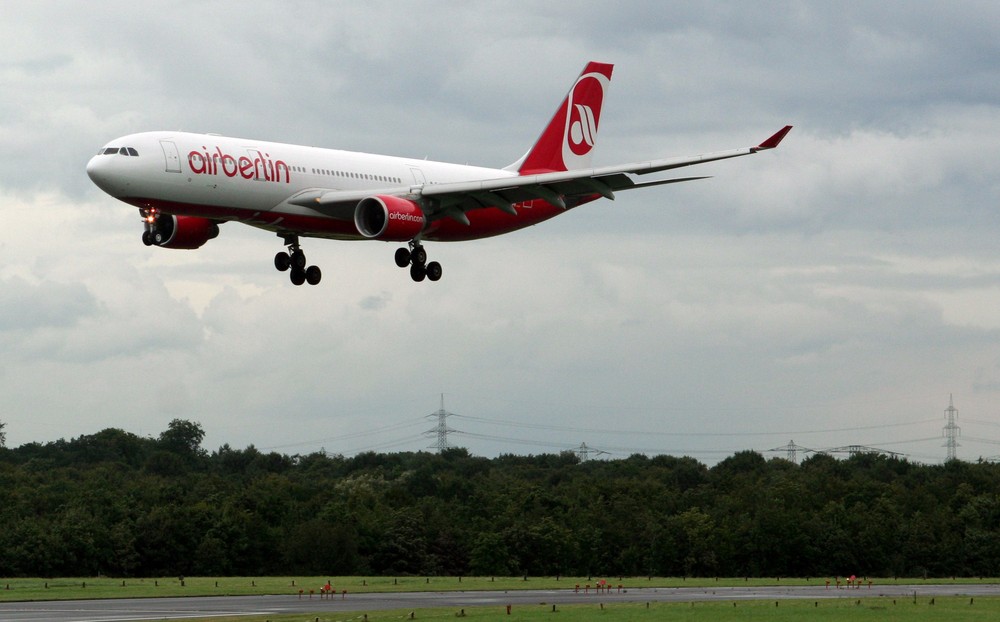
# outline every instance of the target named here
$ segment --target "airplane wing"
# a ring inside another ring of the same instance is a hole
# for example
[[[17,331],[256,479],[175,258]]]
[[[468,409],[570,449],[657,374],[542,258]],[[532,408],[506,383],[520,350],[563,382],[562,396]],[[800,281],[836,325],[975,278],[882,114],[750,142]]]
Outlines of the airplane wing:
[[[382,189],[369,189],[353,191],[335,190],[320,188],[305,189],[290,197],[286,202],[290,204],[311,209],[338,220],[352,221],[357,203],[366,198],[377,195],[404,196],[412,194],[412,190],[420,187],[395,186]]]
[[[429,219],[447,217],[469,224],[465,212],[475,209],[494,207],[515,214],[515,204],[540,198],[564,209],[573,205],[573,198],[598,194],[613,201],[615,192],[637,188],[702,179],[706,177],[686,177],[642,182],[634,180],[631,175],[639,176],[709,162],[748,155],[777,147],[793,126],[786,126],[757,146],[690,156],[660,159],[606,167],[462,182],[447,183],[401,188],[386,188],[384,192],[374,190],[356,191],[332,191],[312,190],[303,192],[290,199],[289,203],[311,208],[332,217],[345,220],[353,219],[354,208],[361,199],[380,194],[405,196],[421,202]]]

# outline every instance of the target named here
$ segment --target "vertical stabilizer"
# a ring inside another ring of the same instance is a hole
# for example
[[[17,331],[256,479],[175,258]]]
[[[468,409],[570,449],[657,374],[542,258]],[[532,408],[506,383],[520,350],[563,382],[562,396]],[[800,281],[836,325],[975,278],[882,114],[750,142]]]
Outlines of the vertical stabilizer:
[[[613,68],[612,64],[589,62],[575,82],[564,100],[534,145],[522,159],[506,168],[516,170],[523,175],[586,168],[590,166],[591,154],[596,142],[604,99],[610,83]]]

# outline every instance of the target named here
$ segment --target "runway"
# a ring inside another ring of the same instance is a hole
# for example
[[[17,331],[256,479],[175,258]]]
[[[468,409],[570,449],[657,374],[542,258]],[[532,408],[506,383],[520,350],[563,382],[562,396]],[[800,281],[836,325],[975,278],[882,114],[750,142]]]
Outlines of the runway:
[[[0,603],[0,620],[10,622],[118,622],[227,616],[272,615],[301,613],[360,612],[396,609],[416,610],[439,607],[459,609],[477,607],[496,607],[499,612],[505,612],[507,604],[517,608],[556,605],[638,602],[691,602],[843,598],[854,599],[885,597],[904,599],[954,596],[973,597],[1000,596],[1000,584],[988,585],[898,585],[856,589],[842,589],[806,586],[723,588],[638,588],[599,594],[560,590],[386,593],[353,594],[332,599],[308,598],[287,595],[271,596],[209,597],[92,600]]]

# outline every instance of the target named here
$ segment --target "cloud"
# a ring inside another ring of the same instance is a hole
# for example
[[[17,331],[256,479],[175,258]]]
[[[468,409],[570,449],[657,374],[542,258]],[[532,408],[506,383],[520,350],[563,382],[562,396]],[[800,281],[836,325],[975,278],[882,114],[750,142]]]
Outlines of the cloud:
[[[984,5],[784,5],[774,12],[737,4],[704,6],[635,2],[623,6],[513,5],[498,13],[485,3],[394,4],[168,3],[138,6],[119,1],[84,7],[15,2],[5,6],[0,137],[0,335],[6,354],[0,372],[10,444],[89,433],[108,425],[156,435],[175,417],[199,420],[209,433],[205,443],[351,451],[365,446],[426,447],[421,420],[446,392],[449,409],[485,419],[460,426],[491,435],[467,439],[473,452],[543,451],[516,438],[552,444],[689,452],[712,462],[728,450],[781,446],[790,432],[810,446],[935,437],[947,392],[963,412],[988,418],[996,401],[998,268],[996,254],[997,134],[996,8]],[[778,150],[698,168],[713,179],[633,192],[583,207],[527,231],[476,243],[427,245],[445,269],[441,283],[415,285],[392,262],[393,245],[306,241],[306,252],[325,272],[319,288],[293,288],[270,264],[282,242],[269,233],[227,223],[220,237],[194,252],[144,248],[135,210],[101,194],[84,175],[85,161],[108,139],[144,129],[185,129],[495,166],[513,161],[532,143],[580,68],[590,58],[617,63],[595,165],[755,145],[786,123],[797,126]],[[912,424],[897,434],[864,431],[869,424]],[[911,442],[907,450],[933,461],[939,448]]]

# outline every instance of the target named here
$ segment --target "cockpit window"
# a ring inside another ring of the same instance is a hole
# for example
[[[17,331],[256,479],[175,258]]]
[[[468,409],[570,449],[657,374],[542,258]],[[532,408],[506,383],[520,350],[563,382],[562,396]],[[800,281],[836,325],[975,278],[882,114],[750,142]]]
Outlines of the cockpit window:
[[[136,149],[132,147],[106,147],[99,150],[98,155],[116,155],[118,154],[126,156],[138,156],[138,153]]]

